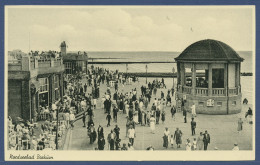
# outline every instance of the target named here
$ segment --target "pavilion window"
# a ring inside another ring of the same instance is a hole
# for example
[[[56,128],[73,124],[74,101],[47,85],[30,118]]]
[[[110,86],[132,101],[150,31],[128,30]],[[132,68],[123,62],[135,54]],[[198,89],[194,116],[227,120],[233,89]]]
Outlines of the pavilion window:
[[[204,102],[199,102],[199,106],[203,106],[202,107],[204,106]]]
[[[224,69],[212,69],[212,88],[224,88]]]
[[[196,87],[203,88],[208,88],[208,70],[196,70]],[[202,75],[203,76],[198,76],[198,75]]]
[[[222,106],[222,102],[217,102],[217,106]]]
[[[185,79],[186,77],[185,81],[185,85],[191,87],[192,85],[192,75],[190,74],[190,75],[186,73],[192,73],[191,72],[191,68],[185,68],[185,76],[186,74]]]

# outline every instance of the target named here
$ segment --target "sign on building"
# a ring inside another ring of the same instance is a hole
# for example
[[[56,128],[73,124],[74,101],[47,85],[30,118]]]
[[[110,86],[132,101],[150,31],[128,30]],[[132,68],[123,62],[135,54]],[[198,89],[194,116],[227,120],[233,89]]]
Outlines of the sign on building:
[[[212,99],[208,99],[207,102],[207,106],[212,107],[210,106],[214,106],[214,100]]]

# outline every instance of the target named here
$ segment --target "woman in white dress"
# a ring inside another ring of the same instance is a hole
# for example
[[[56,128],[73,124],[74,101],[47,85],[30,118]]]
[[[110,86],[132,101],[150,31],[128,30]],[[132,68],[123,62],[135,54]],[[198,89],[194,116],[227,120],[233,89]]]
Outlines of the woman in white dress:
[[[138,124],[138,112],[136,110],[134,113],[134,118],[133,119],[136,124]]]
[[[125,103],[126,116],[127,118],[129,115],[129,105],[127,101]]]
[[[155,121],[156,121],[153,115],[152,115],[150,119],[150,128],[152,132],[153,133],[154,133],[155,127]]]
[[[189,139],[187,139],[186,146],[186,151],[191,151],[192,144],[191,144]]]

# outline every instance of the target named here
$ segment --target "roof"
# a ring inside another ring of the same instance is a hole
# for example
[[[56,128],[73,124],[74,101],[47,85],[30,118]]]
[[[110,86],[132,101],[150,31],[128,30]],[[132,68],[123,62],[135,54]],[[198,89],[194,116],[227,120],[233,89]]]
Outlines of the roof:
[[[240,62],[244,60],[244,59],[240,57],[234,49],[233,49],[228,45],[220,41],[210,39],[206,39],[206,40],[197,41],[189,46],[176,58],[175,59],[176,61],[180,60],[189,61],[238,61]]]
[[[83,54],[73,53],[65,53],[67,54],[63,55],[63,61],[87,61],[88,59],[88,58],[87,54]]]

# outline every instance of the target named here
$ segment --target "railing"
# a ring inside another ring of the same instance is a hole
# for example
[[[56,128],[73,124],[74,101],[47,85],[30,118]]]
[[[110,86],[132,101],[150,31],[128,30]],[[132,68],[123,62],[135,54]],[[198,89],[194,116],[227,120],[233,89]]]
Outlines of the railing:
[[[191,94],[192,88],[193,87],[183,86],[183,93]]]
[[[47,61],[43,62],[39,62],[38,64],[38,68],[46,68],[51,67],[51,62],[50,61]]]
[[[212,91],[212,96],[226,96],[226,95],[227,92],[225,88],[213,88]],[[178,85],[178,92],[184,93],[187,94],[192,94],[192,87],[186,86]],[[195,88],[195,95],[202,96],[208,96],[208,88],[197,88],[199,87]],[[241,88],[239,87],[235,87],[233,88],[229,88],[228,91],[229,96],[239,95],[237,94],[241,93]]]
[[[238,94],[237,89],[238,88],[229,88],[229,94],[230,96],[235,95],[237,95]]]
[[[225,96],[225,88],[213,88],[212,91],[212,95],[215,96]]]
[[[12,60],[8,60],[8,64],[20,64],[21,62],[21,60],[13,59]]]
[[[38,68],[43,68],[58,67],[63,65],[61,59],[53,59],[49,60],[43,59],[31,59],[29,58],[27,62],[21,59],[22,60],[8,60],[8,70],[11,71],[18,70],[22,71],[24,67],[28,66],[29,69],[28,63],[30,65],[30,69],[32,70]]]
[[[205,96],[209,95],[208,94],[208,88],[195,88],[195,91],[196,95]]]

